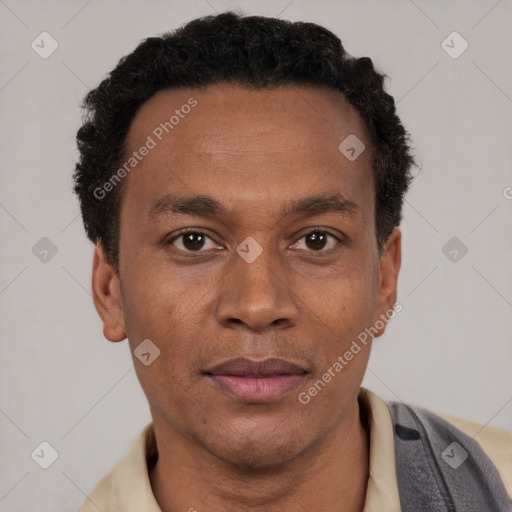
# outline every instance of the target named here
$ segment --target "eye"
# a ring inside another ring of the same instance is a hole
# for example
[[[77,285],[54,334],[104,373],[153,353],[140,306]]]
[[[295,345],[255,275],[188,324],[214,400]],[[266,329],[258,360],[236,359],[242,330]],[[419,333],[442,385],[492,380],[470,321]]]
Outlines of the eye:
[[[318,252],[324,252],[335,248],[340,241],[337,237],[327,232],[320,230],[315,230],[306,234],[294,244],[292,246],[293,249],[309,249]]]
[[[172,238],[169,243],[178,249],[190,252],[203,252],[202,249],[208,250],[209,249],[222,248],[207,235],[198,231],[189,231],[180,234]]]

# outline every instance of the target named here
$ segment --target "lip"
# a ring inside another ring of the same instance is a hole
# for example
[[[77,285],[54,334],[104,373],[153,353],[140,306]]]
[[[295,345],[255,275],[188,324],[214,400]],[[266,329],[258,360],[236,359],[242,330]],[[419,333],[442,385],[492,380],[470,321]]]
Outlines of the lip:
[[[205,371],[204,375],[208,378],[218,387],[233,397],[246,402],[268,402],[277,400],[287,393],[298,387],[307,373],[305,369],[293,363],[281,359],[273,358],[257,361],[245,358],[236,358],[219,364]]]

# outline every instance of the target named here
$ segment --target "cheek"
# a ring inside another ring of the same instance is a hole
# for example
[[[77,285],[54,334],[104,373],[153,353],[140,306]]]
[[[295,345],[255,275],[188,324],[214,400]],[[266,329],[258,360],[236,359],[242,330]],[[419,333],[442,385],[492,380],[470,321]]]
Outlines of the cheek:
[[[315,371],[300,397],[302,404],[306,403],[315,411],[329,410],[334,402],[347,407],[357,394],[368,363],[373,338],[368,330],[373,324],[377,303],[371,281],[361,273],[350,279],[346,278],[332,283],[329,293],[324,294],[312,319],[312,329],[315,333],[315,348],[316,360]],[[334,414],[333,421],[338,417]],[[340,406],[340,411],[345,409]],[[315,316],[320,317],[320,321]]]
[[[149,385],[163,385],[167,378],[167,385],[174,380],[180,385],[187,386],[187,373],[202,352],[202,345],[196,341],[202,339],[200,326],[204,324],[205,305],[209,297],[204,288],[204,281],[184,279],[182,273],[170,270],[170,266],[147,265],[147,261],[141,262],[135,258],[125,261],[124,272],[121,276],[121,289],[126,330],[132,355],[142,341],[148,339],[154,343],[160,352],[156,361],[147,367],[133,358],[141,383],[147,381]]]
[[[357,335],[360,331],[372,324],[378,308],[377,295],[378,279],[374,266],[369,262],[363,262],[344,266],[336,269],[336,272],[322,280],[308,280],[302,284],[305,291],[304,299],[320,322],[340,339],[346,341],[350,338]]]
[[[125,311],[127,332],[135,370],[141,386],[151,406],[163,413],[170,410],[187,410],[195,400],[190,388],[196,383],[191,379],[194,372],[193,366],[201,349],[191,341],[191,334],[183,321],[183,310],[174,305],[176,299],[168,293],[163,294],[161,289],[153,290],[149,295],[142,291],[136,296],[140,301],[131,301]],[[139,359],[136,354],[142,352],[136,348],[141,346],[142,341],[148,339],[154,344],[157,356],[149,365],[144,364],[144,358]]]
[[[135,339],[142,337],[148,338],[169,336],[176,324],[186,322],[187,318],[194,312],[194,305],[199,302],[201,297],[200,288],[193,282],[185,281],[179,271],[171,271],[170,265],[157,265],[149,258],[135,256],[126,259],[121,277],[121,288],[126,329],[129,337]]]

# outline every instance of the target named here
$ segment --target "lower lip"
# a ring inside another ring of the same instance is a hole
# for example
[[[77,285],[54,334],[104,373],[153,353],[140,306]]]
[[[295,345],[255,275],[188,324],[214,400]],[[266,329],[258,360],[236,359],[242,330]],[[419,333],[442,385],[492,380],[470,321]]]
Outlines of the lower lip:
[[[225,375],[212,375],[208,377],[222,389],[240,400],[248,402],[268,402],[278,399],[288,392],[298,387],[306,374],[288,374],[266,377],[249,377]]]

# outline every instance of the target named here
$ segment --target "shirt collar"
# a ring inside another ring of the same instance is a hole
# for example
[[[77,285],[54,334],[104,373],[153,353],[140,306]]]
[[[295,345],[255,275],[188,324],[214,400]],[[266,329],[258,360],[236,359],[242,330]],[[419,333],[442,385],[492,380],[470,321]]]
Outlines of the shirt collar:
[[[129,451],[103,479],[93,491],[85,505],[102,504],[108,505],[107,512],[161,512],[151,489],[148,469],[155,463],[158,456],[153,426],[150,422],[140,434]],[[375,394],[361,387],[358,399],[367,417],[370,437],[370,460],[369,475],[364,512],[401,512],[396,475],[392,424],[387,405]],[[88,512],[88,507],[84,506],[81,512]],[[95,506],[89,510],[96,510]]]

